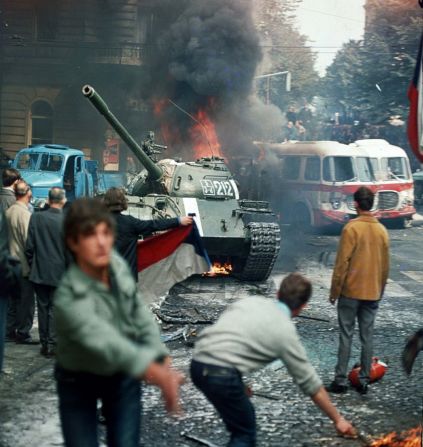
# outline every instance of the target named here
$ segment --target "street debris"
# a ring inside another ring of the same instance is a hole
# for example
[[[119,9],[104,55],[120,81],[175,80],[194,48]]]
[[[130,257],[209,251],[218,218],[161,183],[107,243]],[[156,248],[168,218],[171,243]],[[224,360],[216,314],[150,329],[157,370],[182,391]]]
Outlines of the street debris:
[[[187,439],[195,441],[200,444],[209,447],[218,447],[217,445],[203,438],[198,437],[194,435],[191,435],[190,432],[181,432],[181,436],[186,438]]]
[[[196,328],[189,325],[187,325],[171,333],[161,335],[161,341],[165,343],[178,340],[183,338],[185,342],[189,341],[190,337],[195,337],[196,335]]]

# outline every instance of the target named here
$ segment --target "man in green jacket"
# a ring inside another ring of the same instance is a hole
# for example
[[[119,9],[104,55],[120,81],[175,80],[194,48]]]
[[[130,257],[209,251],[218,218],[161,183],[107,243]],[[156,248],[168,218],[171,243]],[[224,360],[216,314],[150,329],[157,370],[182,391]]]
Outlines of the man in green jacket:
[[[54,303],[57,332],[57,359],[56,374],[62,430],[66,447],[98,447],[97,432],[97,400],[101,400],[106,423],[108,445],[116,447],[134,447],[139,445],[141,412],[140,403],[140,380],[156,385],[160,388],[168,411],[178,411],[178,392],[183,376],[171,368],[167,350],[160,341],[158,328],[151,314],[143,303],[126,262],[113,250],[115,222],[103,204],[95,199],[79,199],[72,204],[65,220],[65,239],[75,261],[64,275],[55,295]]]

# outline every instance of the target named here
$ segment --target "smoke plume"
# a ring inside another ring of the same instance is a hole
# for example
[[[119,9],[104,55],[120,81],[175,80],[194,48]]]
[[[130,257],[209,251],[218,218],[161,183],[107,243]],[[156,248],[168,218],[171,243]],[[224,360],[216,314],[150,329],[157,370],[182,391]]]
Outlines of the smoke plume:
[[[199,109],[204,109],[216,125],[217,131],[224,154],[228,156],[242,155],[249,156],[255,150],[252,141],[256,139],[270,139],[279,133],[283,117],[277,107],[264,105],[253,93],[255,70],[262,57],[259,37],[252,18],[252,0],[196,0],[173,2],[162,0],[160,4],[163,13],[158,33],[151,87],[159,121],[167,130],[163,136],[174,149],[186,158],[189,153],[189,131],[193,124],[192,120],[169,102],[168,98],[190,114],[195,116]]]

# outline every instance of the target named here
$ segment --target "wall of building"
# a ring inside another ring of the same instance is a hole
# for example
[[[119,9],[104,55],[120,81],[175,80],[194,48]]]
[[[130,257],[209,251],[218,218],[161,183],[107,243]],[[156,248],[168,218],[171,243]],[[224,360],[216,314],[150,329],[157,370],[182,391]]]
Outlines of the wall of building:
[[[129,104],[138,98],[123,98],[125,79],[134,79],[146,70],[146,46],[153,9],[150,2],[144,2],[141,10],[137,0],[20,0],[2,0],[2,26],[0,32],[0,146],[12,158],[17,150],[31,143],[31,106],[38,98],[47,101],[53,109],[53,132],[52,143],[64,144],[79,148],[84,148],[95,157],[100,157],[104,145],[107,125],[81,95],[82,84],[90,83],[114,99],[113,107],[120,103],[119,113],[131,115]],[[42,22],[37,18],[37,14],[42,16]],[[113,98],[113,91],[120,97]]]

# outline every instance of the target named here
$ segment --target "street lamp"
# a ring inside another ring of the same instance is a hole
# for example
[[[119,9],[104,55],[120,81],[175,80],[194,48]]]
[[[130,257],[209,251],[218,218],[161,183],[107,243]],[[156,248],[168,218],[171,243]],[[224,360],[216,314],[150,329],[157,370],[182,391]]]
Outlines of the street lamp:
[[[253,78],[256,79],[267,79],[266,92],[266,104],[269,104],[270,100],[270,88],[271,78],[283,75],[286,75],[286,79],[285,90],[288,92],[292,91],[291,90],[291,72],[289,71],[280,71],[282,72],[277,72],[268,74],[260,75]]]

